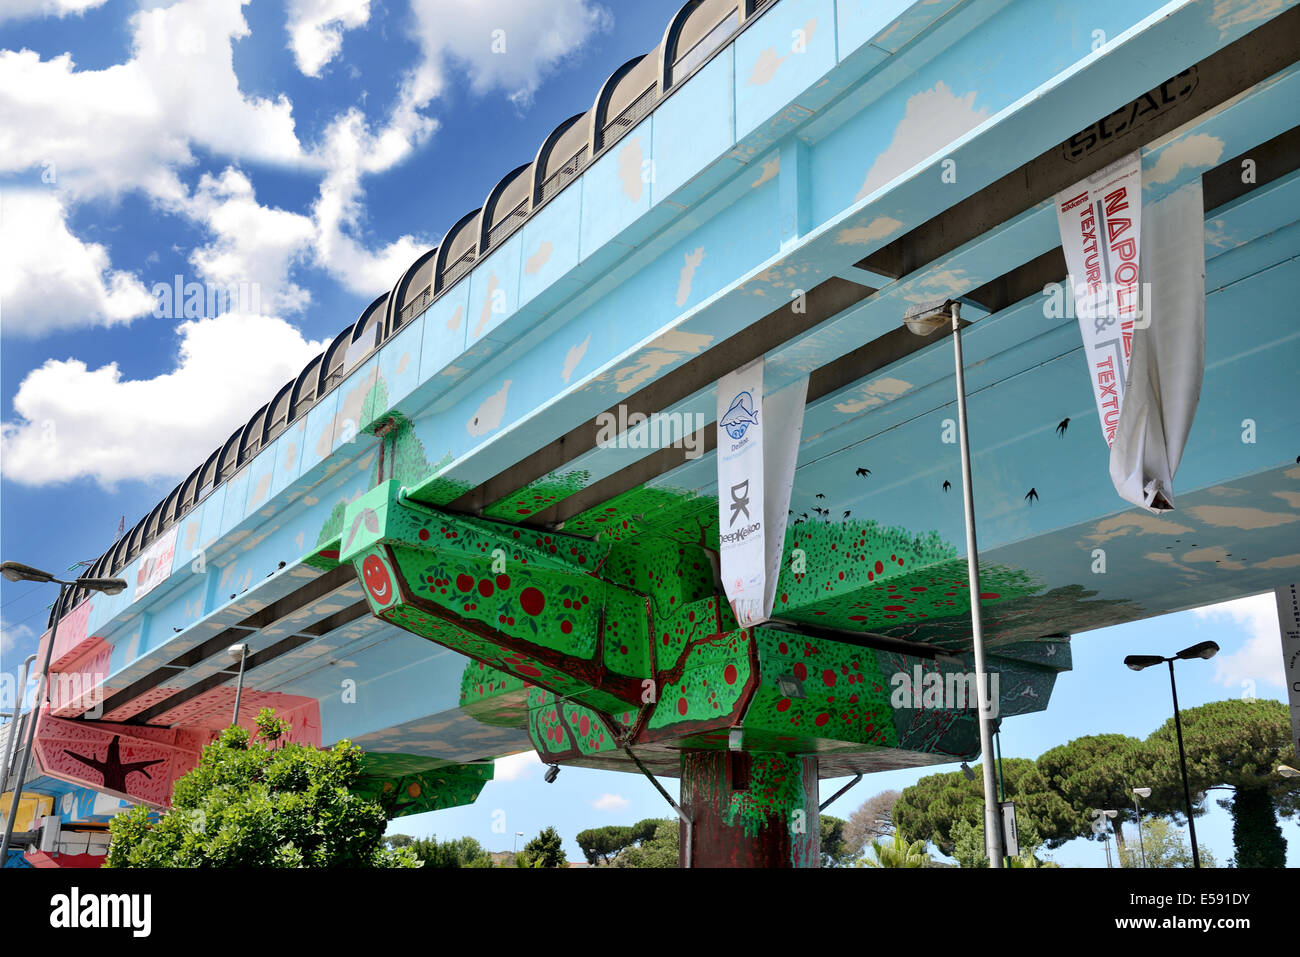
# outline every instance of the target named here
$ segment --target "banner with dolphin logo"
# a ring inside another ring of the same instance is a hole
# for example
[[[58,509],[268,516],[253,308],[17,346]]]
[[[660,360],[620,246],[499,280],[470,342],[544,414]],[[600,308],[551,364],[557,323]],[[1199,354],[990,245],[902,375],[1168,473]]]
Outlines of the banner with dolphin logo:
[[[764,360],[760,358],[721,379],[718,385],[718,437],[717,452],[721,573],[726,594],[739,623],[745,628],[769,619],[781,566],[787,514],[801,433],[808,381],[807,376],[765,398],[763,391]]]

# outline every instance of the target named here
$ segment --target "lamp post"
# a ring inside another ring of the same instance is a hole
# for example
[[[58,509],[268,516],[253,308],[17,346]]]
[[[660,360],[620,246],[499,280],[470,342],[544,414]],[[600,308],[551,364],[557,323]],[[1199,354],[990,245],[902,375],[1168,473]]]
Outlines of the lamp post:
[[[1276,772],[1283,777],[1288,778],[1293,778],[1300,777],[1300,771],[1287,765],[1279,765]]]
[[[248,646],[245,642],[228,646],[227,653],[230,658],[238,660],[239,666],[236,695],[232,720],[232,725],[239,725],[239,713],[243,679]]]
[[[6,739],[3,762],[0,766],[0,794],[6,790],[15,734],[21,733],[18,727],[21,714],[21,706],[31,666],[34,662],[37,656],[34,652],[26,658],[22,666],[21,677],[17,685],[18,693],[13,712],[9,714],[10,724]]]
[[[1220,649],[1214,641],[1205,641],[1189,647],[1168,658],[1156,655],[1132,655],[1125,657],[1124,664],[1132,670],[1137,671],[1166,662],[1169,668],[1177,740],[1181,772],[1194,868],[1200,868],[1200,858],[1196,839],[1193,812],[1177,696],[1174,666],[1175,660],[1188,660],[1196,658],[1211,659]]]
[[[18,808],[34,742],[35,732],[40,710],[48,693],[48,672],[58,628],[63,609],[63,601],[69,588],[77,587],[110,595],[120,594],[126,587],[126,581],[114,578],[79,578],[72,581],[61,580],[47,572],[16,562],[4,562],[0,567],[0,575],[10,582],[29,581],[40,583],[58,583],[60,589],[50,617],[49,636],[41,672],[41,684],[30,714],[26,731],[26,741],[20,761],[0,849],[0,868],[6,862],[16,819]],[[15,720],[20,709],[15,708]]]
[[[1112,867],[1109,836],[1104,827],[1104,820],[1110,818],[1113,830],[1118,811],[1111,809],[1100,809],[1100,813],[1103,821],[1102,830],[1103,841],[1107,865],[1108,870]],[[1117,842],[1117,856],[1118,854],[1118,840]]]
[[[903,322],[910,332],[919,336],[928,336],[950,323],[953,340],[966,542],[972,625],[973,656],[976,672],[982,766],[986,852],[990,868],[1004,867],[1003,847],[992,746],[992,723],[982,627],[978,559],[968,432],[963,356],[960,329],[960,303],[950,298],[909,307],[904,313]]]
[[[1145,870],[1147,866],[1145,855],[1144,841],[1140,813],[1139,798],[1146,798],[1151,795],[1152,789],[1148,787],[1132,788],[1134,797],[1135,815],[1140,845],[1142,866]]]

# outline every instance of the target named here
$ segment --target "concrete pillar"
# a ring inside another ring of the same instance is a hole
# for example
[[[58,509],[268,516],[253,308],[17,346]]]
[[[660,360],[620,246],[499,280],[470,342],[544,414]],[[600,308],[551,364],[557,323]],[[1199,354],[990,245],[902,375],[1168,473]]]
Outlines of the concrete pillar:
[[[692,822],[691,867],[739,867],[778,868],[819,866],[818,759],[767,752],[711,751],[683,751],[681,762],[681,805]],[[685,867],[687,840],[685,823],[680,826],[682,852],[678,863]]]

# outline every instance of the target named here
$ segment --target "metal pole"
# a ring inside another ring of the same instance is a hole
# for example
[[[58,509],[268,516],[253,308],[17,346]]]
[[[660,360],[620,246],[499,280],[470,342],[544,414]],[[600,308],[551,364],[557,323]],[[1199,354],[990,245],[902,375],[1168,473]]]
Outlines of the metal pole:
[[[22,701],[25,696],[25,689],[31,665],[35,660],[37,656],[34,652],[25,659],[22,669],[22,676],[18,686],[18,696],[6,736],[6,743],[3,763],[0,767],[0,793],[5,792],[8,779],[14,739],[22,731],[14,726],[19,724],[22,710]]]
[[[1000,827],[1000,815],[996,800],[997,789],[993,764],[991,717],[982,626],[978,561],[967,419],[962,346],[959,326],[960,304],[953,302],[952,307],[952,332],[953,336],[967,553],[968,557],[973,649],[977,681],[977,695],[979,710],[979,729],[982,758],[986,852],[990,868],[1003,868],[1003,852]]]
[[[232,725],[239,725],[239,713],[242,690],[242,682],[244,674],[246,657],[247,657],[247,643],[242,645],[239,671],[237,681],[237,688]]]
[[[1188,818],[1189,834],[1194,868],[1200,868],[1200,861],[1195,832],[1193,813],[1181,726],[1173,664],[1175,659],[1169,657],[1167,661],[1170,673],[1176,731],[1186,808]]]
[[[1139,797],[1134,793],[1135,815],[1140,844],[1142,868],[1147,868],[1147,862],[1145,856],[1144,840],[1140,814]]]
[[[998,787],[999,815],[999,825],[1005,826],[1001,811],[1001,805],[1006,799],[1005,785],[1000,744],[1000,728],[994,735],[994,743],[996,756]],[[1008,869],[1011,865],[1010,856],[1005,853],[1006,847],[1006,834],[1001,834],[1004,850],[1004,864]]]
[[[823,811],[832,803],[857,784],[863,777],[863,773],[857,773],[852,780],[841,788],[825,801],[820,804],[818,808],[819,812]]]
[[[69,583],[60,583],[59,595],[54,606],[54,613],[44,660],[41,671],[41,685],[28,720],[26,745],[22,755],[2,841],[0,841],[0,869],[5,865],[14,828],[17,812],[34,742],[35,732],[40,710],[48,693],[48,672],[63,606],[63,599]]]

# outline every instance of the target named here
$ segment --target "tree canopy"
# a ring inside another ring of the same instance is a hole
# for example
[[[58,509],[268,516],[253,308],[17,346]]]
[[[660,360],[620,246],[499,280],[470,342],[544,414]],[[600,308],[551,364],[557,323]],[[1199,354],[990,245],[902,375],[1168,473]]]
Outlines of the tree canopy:
[[[983,827],[983,794],[979,766],[973,768],[974,780],[969,779],[960,771],[929,775],[903,791],[893,808],[892,819],[897,828],[910,839],[920,839],[933,844],[945,855],[952,856],[955,848],[954,826],[962,820],[972,827]],[[1006,799],[1015,802],[1018,822],[1022,828],[1028,821],[1047,848],[1057,847],[1077,834],[1077,816],[1058,794],[1052,791],[1032,759],[1007,758],[1002,761]]]
[[[267,708],[258,715],[259,738],[251,742],[248,730],[237,726],[224,730],[216,741],[205,747],[198,765],[175,783],[171,808],[152,824],[150,808],[140,804],[113,818],[106,867],[346,867],[421,866],[410,850],[385,848],[382,838],[387,822],[383,807],[351,791],[362,772],[362,750],[344,740],[326,751],[305,745],[280,743],[286,725]]]
[[[869,798],[851,814],[844,828],[844,839],[847,852],[854,858],[860,857],[865,851],[866,847],[878,838],[892,833],[894,829],[892,817],[894,806],[902,793],[894,788],[879,793]]]
[[[426,869],[471,868],[493,867],[492,859],[489,854],[475,838],[466,836],[439,842],[435,834],[426,839],[412,839],[409,846],[418,859],[423,862]],[[389,842],[391,846],[394,839],[390,837]]]
[[[1290,735],[1289,707],[1273,699],[1217,701],[1181,711],[1188,778],[1192,792],[1204,792],[1220,786],[1235,792],[1221,803],[1233,814],[1234,862],[1237,867],[1285,867],[1286,843],[1277,819],[1296,815],[1300,789],[1296,781],[1275,773],[1279,764],[1296,764],[1296,754]],[[1146,739],[1142,757],[1161,793],[1174,790],[1182,797],[1175,723],[1172,717]]]
[[[516,864],[521,867],[542,868],[562,868],[567,866],[567,858],[564,852],[562,839],[553,826],[548,826],[526,844],[516,860]]]
[[[661,823],[660,819],[645,819],[634,825],[610,825],[581,831],[576,835],[576,840],[588,863],[594,866],[607,865],[621,852],[642,842],[654,837],[657,827]]]

